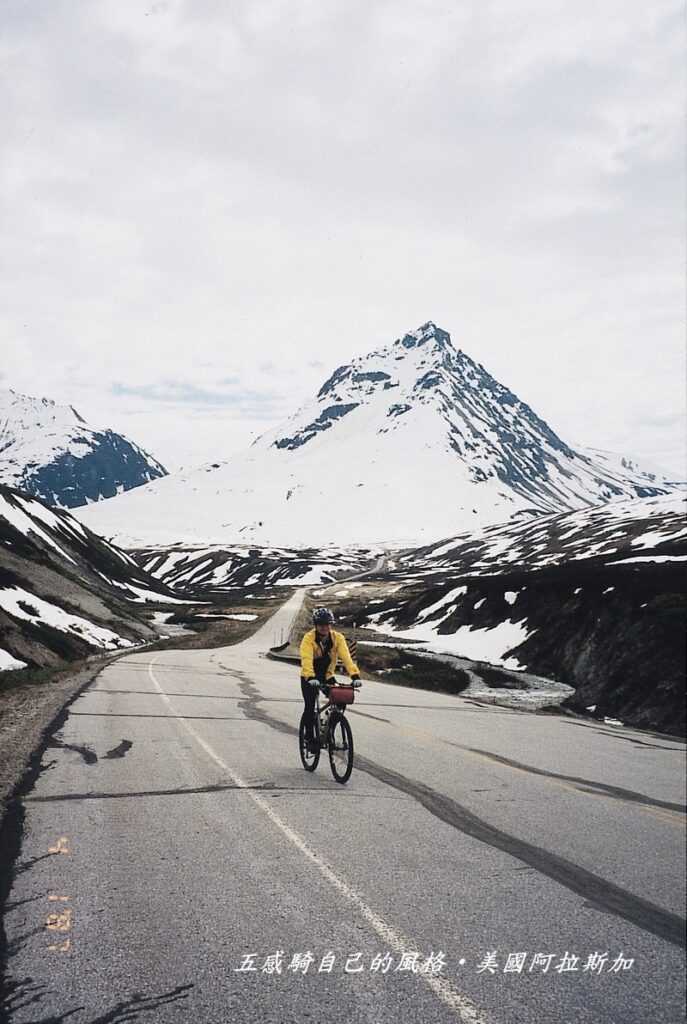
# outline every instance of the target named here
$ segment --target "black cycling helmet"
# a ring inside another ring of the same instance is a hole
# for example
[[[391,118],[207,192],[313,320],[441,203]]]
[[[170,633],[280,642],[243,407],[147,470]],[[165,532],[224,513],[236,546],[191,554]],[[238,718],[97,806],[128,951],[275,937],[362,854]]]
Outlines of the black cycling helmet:
[[[313,622],[315,625],[322,624],[327,624],[332,625],[335,621],[334,616],[330,609],[323,607],[319,607],[313,610],[312,617]]]

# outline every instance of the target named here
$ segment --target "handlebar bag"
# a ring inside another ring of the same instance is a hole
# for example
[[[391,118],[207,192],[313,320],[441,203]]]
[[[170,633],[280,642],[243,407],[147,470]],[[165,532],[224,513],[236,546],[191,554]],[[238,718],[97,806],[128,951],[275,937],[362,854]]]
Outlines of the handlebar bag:
[[[354,702],[355,694],[355,690],[353,686],[341,685],[331,686],[329,695],[332,702],[338,705],[352,704]]]

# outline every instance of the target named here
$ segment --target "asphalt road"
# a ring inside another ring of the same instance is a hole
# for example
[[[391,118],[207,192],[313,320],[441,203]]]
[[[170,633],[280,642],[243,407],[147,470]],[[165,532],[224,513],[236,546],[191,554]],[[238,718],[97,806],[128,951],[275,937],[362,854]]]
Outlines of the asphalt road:
[[[351,715],[357,763],[346,787],[334,783],[326,756],[313,776],[300,767],[296,732],[302,705],[297,667],[264,659],[265,646],[292,621],[298,594],[248,642],[221,650],[132,654],[108,667],[74,703],[45,756],[33,789],[25,797],[25,831],[5,921],[8,944],[9,1022],[38,1022],[308,1022],[493,1022],[497,1024],[641,1024],[680,1021],[684,1011],[684,744],[663,737],[561,717],[534,715],[380,683],[365,683]]]

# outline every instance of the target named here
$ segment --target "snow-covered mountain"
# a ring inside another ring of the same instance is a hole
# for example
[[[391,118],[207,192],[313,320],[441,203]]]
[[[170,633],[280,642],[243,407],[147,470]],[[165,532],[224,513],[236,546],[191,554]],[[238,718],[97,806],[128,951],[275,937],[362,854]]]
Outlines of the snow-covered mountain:
[[[455,349],[448,334],[430,322],[394,342],[337,369],[310,400],[283,425],[261,437],[242,455],[162,480],[82,511],[80,517],[100,533],[114,536],[124,545],[189,542],[244,543],[297,547],[335,544],[406,545],[420,543],[512,517],[569,510],[617,499],[657,495],[670,488],[628,466],[615,467],[569,447],[524,403],[463,352]]]
[[[19,394],[11,390],[0,389],[0,482],[41,498],[53,505],[72,508],[113,496],[166,475],[164,467],[130,440],[111,430],[97,430],[90,427],[72,406],[60,406],[45,398],[39,399]]]

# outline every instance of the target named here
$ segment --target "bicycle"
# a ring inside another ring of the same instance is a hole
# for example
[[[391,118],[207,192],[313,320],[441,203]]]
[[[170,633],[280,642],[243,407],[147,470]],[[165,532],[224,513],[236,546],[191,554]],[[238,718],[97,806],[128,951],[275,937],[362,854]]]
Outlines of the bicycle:
[[[314,713],[314,728],[315,738],[312,747],[309,741],[305,711],[302,716],[299,727],[299,747],[302,764],[306,770],[312,772],[317,768],[321,751],[324,747],[328,748],[330,767],[335,781],[344,784],[350,777],[353,766],[354,748],[351,727],[345,715],[346,707],[354,702],[355,692],[360,686],[360,682],[349,684],[340,684],[335,681],[327,683],[318,682]],[[320,691],[329,700],[320,708]]]

